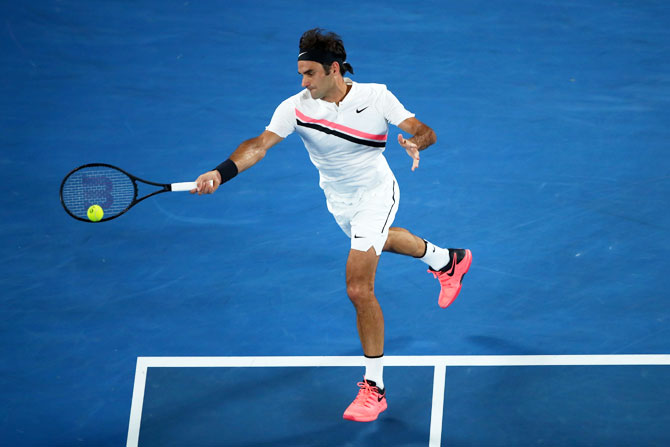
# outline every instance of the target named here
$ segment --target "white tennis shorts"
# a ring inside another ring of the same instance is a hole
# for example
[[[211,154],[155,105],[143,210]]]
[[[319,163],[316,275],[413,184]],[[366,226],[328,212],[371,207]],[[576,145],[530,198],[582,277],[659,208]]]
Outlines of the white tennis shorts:
[[[389,228],[394,220],[399,204],[399,188],[396,180],[391,173],[378,185],[371,189],[359,189],[356,193],[349,195],[338,194],[331,190],[324,189],[326,197],[328,209],[340,227],[351,240],[351,249],[367,252],[370,247],[374,247],[376,254],[381,255],[385,243],[388,237]]]

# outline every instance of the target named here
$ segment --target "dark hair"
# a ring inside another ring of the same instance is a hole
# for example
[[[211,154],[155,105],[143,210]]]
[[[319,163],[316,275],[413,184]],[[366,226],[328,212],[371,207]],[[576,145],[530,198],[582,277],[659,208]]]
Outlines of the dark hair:
[[[315,28],[307,31],[301,36],[299,43],[299,49],[301,53],[310,50],[326,51],[332,53],[343,61],[346,61],[346,52],[341,37],[333,32],[328,32],[319,28]],[[350,63],[344,62],[340,64],[340,74],[343,75],[347,72],[354,73],[353,68]],[[330,66],[323,65],[327,75],[330,73]]]

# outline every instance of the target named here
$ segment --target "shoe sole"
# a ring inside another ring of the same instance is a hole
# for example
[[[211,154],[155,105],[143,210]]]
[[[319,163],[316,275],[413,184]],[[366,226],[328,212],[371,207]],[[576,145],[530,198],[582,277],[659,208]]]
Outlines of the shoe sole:
[[[377,415],[372,418],[364,418],[345,415],[344,414],[343,419],[358,422],[371,422],[378,419],[378,417],[381,413],[385,411],[385,409],[380,411]]]
[[[387,408],[387,406],[386,405],[378,414],[373,417],[358,417],[350,415],[345,414],[343,415],[343,419],[357,422],[370,422],[376,420],[380,414],[384,412]]]

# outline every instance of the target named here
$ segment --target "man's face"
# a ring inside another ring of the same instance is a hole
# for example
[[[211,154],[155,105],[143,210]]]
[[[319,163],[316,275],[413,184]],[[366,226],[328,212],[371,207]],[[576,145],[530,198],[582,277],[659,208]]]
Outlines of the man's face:
[[[302,74],[302,86],[310,91],[311,97],[314,99],[321,99],[329,93],[335,84],[334,78],[332,70],[330,75],[326,75],[323,65],[317,62],[311,61],[298,61],[298,71],[301,76]]]

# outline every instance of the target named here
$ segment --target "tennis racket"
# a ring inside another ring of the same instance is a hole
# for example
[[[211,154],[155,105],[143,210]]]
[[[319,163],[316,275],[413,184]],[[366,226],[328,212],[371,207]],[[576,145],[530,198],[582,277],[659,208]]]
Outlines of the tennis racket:
[[[104,217],[97,222],[105,222],[116,218],[127,212],[131,208],[147,198],[166,192],[189,191],[197,187],[195,182],[188,182],[164,184],[147,181],[139,178],[117,167],[108,164],[94,163],[81,166],[68,173],[63,180],[60,189],[60,200],[66,212],[75,219],[86,222],[92,222],[88,219],[87,212],[90,206],[99,205],[104,210]],[[138,198],[140,187],[145,190],[147,186],[152,187],[148,193]]]

